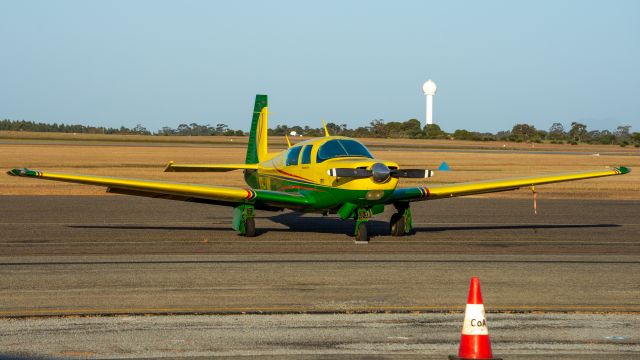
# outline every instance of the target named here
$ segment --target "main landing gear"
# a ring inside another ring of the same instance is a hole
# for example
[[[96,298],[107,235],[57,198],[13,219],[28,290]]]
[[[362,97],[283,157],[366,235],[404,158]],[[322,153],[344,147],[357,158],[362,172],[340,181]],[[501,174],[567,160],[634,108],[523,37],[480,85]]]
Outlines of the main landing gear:
[[[406,235],[411,233],[413,229],[412,224],[412,220],[410,208],[408,203],[406,204],[394,204],[398,212],[392,215],[390,222],[390,232],[391,236],[397,237]]]
[[[255,210],[253,206],[254,205],[244,204],[234,208],[232,226],[234,230],[238,231],[239,234],[246,237],[252,237],[256,236],[255,219]]]
[[[244,224],[245,232],[242,236],[249,237],[255,237],[256,234],[255,223],[254,217],[250,217],[245,220]]]

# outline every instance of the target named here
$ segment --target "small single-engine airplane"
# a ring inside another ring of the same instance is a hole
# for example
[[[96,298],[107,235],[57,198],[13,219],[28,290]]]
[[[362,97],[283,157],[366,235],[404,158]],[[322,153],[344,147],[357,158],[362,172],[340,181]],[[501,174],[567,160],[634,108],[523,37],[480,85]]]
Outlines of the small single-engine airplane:
[[[427,178],[433,175],[433,171],[421,169],[403,169],[395,162],[375,159],[363,144],[351,138],[339,136],[330,136],[325,126],[325,137],[310,139],[294,145],[289,144],[288,150],[277,153],[269,153],[267,147],[268,111],[266,95],[257,95],[255,103],[245,163],[233,164],[168,164],[165,171],[172,172],[224,172],[243,169],[245,180],[250,188],[226,187],[55,173],[18,168],[8,171],[9,175],[87,184],[107,187],[107,192],[113,193],[229,206],[233,208],[232,228],[247,237],[255,236],[255,210],[280,211],[286,209],[302,212],[335,213],[343,220],[355,219],[355,237],[358,242],[369,240],[366,223],[372,216],[383,212],[385,207],[391,205],[398,211],[390,218],[390,232],[392,236],[402,236],[412,232],[411,202],[504,191],[544,184],[625,174],[631,170],[624,167],[593,171],[487,181],[448,184],[443,186],[398,188],[399,178]]]

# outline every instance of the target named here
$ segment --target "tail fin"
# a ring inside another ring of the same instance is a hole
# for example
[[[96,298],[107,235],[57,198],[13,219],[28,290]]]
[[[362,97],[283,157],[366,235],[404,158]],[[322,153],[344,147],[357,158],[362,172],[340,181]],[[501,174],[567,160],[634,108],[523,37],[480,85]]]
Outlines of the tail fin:
[[[248,164],[256,164],[267,159],[267,140],[268,118],[268,104],[267,95],[256,95],[251,127],[250,132],[245,163]]]

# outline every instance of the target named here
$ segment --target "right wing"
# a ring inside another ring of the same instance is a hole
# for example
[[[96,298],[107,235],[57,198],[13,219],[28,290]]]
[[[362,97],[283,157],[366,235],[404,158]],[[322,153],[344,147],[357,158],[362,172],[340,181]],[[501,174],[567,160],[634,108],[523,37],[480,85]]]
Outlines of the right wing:
[[[181,164],[177,165],[172,161],[168,163],[168,164],[164,170],[164,172],[226,172],[236,170],[247,169],[258,170],[258,164]]]
[[[524,187],[553,183],[588,179],[608,176],[621,175],[630,172],[630,168],[622,167],[605,170],[571,173],[556,174],[539,176],[494,180],[449,184],[431,187],[397,188],[385,202],[387,203],[428,200],[496,192],[515,190]]]
[[[273,208],[300,208],[310,205],[309,200],[301,195],[275,191],[229,187],[217,187],[206,185],[197,185],[145,180],[129,179],[59,173],[53,173],[31,170],[22,168],[8,171],[8,175],[101,186],[107,187],[107,192],[129,195],[133,195],[187,201],[208,203],[231,206],[236,206],[244,203]]]

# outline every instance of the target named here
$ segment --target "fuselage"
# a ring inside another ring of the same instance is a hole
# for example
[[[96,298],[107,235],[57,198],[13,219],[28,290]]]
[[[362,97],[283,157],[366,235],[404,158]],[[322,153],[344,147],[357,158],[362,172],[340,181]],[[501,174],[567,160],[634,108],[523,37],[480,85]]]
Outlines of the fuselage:
[[[370,169],[374,164],[379,163],[386,165],[390,169],[397,169],[398,165],[394,162],[376,159],[369,152],[364,145],[353,139],[339,136],[330,136],[311,139],[291,146],[288,150],[271,155],[268,160],[260,162],[257,170],[245,170],[245,179],[247,184],[253,188],[258,189],[296,193],[313,199],[313,208],[305,211],[319,211],[334,210],[346,203],[351,203],[362,206],[380,203],[393,192],[397,185],[399,179],[392,177],[380,182],[375,180],[371,177],[362,178],[338,177],[329,175],[329,170],[336,168]]]

